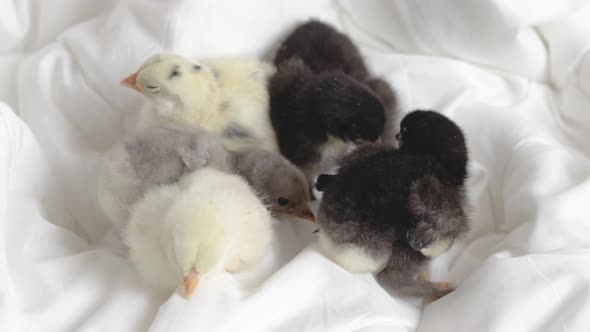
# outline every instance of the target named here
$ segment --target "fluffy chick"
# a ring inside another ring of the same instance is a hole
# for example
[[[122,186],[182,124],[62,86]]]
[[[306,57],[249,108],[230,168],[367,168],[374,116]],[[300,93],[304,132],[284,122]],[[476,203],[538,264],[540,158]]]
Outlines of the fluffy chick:
[[[366,87],[343,73],[329,72],[315,74],[298,59],[291,59],[282,64],[270,81],[271,108],[270,115],[277,137],[280,152],[303,171],[311,182],[320,173],[326,171],[334,166],[335,160],[351,149],[355,143],[362,141],[377,141],[383,129],[385,116],[383,106],[374,94]]]
[[[98,192],[98,200],[101,207],[113,224],[120,226],[127,224],[130,208],[148,190],[157,186],[176,182],[182,176],[205,166],[210,166],[230,174],[235,172],[244,177],[255,190],[260,193],[264,203],[275,213],[293,215],[314,222],[314,217],[309,207],[309,188],[303,173],[277,152],[251,148],[240,152],[227,150],[219,136],[205,131],[178,124],[166,123],[143,129],[129,137],[121,144],[109,151],[103,160],[99,169]]]
[[[337,175],[323,175],[318,178],[317,188],[324,192],[318,215],[319,232],[318,237],[320,249],[331,259],[349,271],[374,273],[384,285],[396,289],[400,294],[436,299],[453,290],[448,283],[435,283],[416,278],[431,258],[445,251],[457,237],[468,230],[464,185],[467,174],[467,151],[464,136],[456,124],[442,115],[431,111],[415,111],[406,116],[401,124],[401,150],[373,144],[362,146],[345,158]]]
[[[234,150],[250,146],[256,146],[271,150],[277,150],[276,141],[268,114],[269,100],[267,82],[274,69],[271,65],[263,63],[255,59],[243,58],[224,58],[193,60],[178,55],[168,54],[156,54],[146,60],[137,72],[124,79],[121,83],[145,95],[147,101],[143,107],[137,126],[147,126],[164,118],[203,128],[209,131],[220,133],[224,136],[226,145]]]
[[[299,58],[312,72],[317,73],[327,71],[340,72],[345,74],[365,85],[378,97],[384,107],[386,118],[382,137],[383,143],[392,146],[396,144],[394,136],[399,130],[399,112],[397,108],[397,99],[391,85],[382,79],[374,76],[370,73],[358,48],[348,36],[340,32],[330,25],[317,20],[313,19],[298,26],[283,42],[276,53],[274,62],[277,67],[290,59]]]
[[[98,201],[100,206],[112,223],[117,226],[124,226],[127,222],[131,207],[148,190],[155,187],[176,182],[182,176],[206,165],[210,165],[222,171],[228,172],[232,171],[231,157],[217,136],[209,134],[204,131],[178,124],[164,123],[155,126],[142,129],[130,136],[107,152],[100,162],[98,176]]]
[[[187,299],[191,297],[200,279],[212,273],[227,271],[232,273],[241,271],[253,265],[260,259],[267,250],[272,238],[271,216],[244,180],[238,176],[224,173],[206,166],[183,178],[177,183],[156,188],[148,193],[134,208],[126,234],[126,241],[129,247],[129,255],[143,280],[153,287],[172,292],[180,283],[184,284],[184,294]]]
[[[234,153],[233,157],[234,163],[234,168],[237,173],[245,178],[248,182],[257,192],[262,193],[264,202],[274,213],[294,216],[314,222],[315,218],[309,206],[310,198],[308,183],[305,177],[301,171],[281,155],[275,152],[267,151],[259,149],[251,149]]]

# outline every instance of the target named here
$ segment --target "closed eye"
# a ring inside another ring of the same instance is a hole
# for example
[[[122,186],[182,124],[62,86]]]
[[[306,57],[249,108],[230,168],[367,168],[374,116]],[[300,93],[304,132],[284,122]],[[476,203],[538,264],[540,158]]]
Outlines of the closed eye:
[[[147,88],[148,92],[152,93],[156,94],[154,93],[158,93],[160,92],[160,88],[157,86],[148,85],[147,87],[146,85],[146,90]]]

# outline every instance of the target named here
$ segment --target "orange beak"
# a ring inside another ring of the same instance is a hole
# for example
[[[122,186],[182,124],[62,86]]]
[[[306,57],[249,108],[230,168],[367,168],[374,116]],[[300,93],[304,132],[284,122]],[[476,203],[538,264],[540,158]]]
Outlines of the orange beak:
[[[191,298],[199,282],[199,277],[197,272],[195,268],[193,267],[189,273],[188,275],[184,276],[183,280],[185,293],[185,299],[188,299],[187,300]]]
[[[308,206],[305,206],[305,208],[295,214],[295,216],[309,221],[313,223],[315,223],[315,217],[314,215]]]
[[[120,82],[121,84],[122,85],[135,90],[141,93],[143,93],[143,92],[137,85],[137,80],[138,72],[132,74],[131,75],[124,79]]]

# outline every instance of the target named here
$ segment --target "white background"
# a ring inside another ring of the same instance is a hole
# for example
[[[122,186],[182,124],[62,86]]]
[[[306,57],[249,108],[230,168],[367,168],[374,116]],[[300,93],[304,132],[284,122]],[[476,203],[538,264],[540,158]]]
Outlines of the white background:
[[[547,0],[345,1],[102,1],[86,0],[18,1],[0,0],[0,331],[321,331],[589,331],[590,325],[590,9],[586,1]],[[94,190],[96,157],[122,136],[122,117],[136,111],[141,96],[117,84],[154,52],[165,50],[194,56],[251,55],[268,58],[275,46],[296,24],[309,17],[321,17],[349,33],[361,47],[373,71],[388,80],[399,94],[402,113],[417,108],[434,108],[457,120],[467,134],[471,158],[469,192],[472,203],[472,232],[432,264],[431,279],[458,283],[457,291],[431,305],[384,292],[370,275],[351,275],[318,254],[313,245],[313,225],[297,220],[283,220],[276,228],[277,241],[259,271],[203,281],[190,303],[177,294],[159,294],[142,286],[118,237],[97,207]]]

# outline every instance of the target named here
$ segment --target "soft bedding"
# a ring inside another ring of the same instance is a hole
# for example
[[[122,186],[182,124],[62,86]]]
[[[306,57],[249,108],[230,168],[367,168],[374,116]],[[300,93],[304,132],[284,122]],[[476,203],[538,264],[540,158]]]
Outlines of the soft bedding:
[[[590,4],[586,1],[487,0],[341,1],[141,1],[5,0],[0,3],[0,283],[0,331],[508,331],[590,331]],[[153,52],[165,50],[195,56],[242,54],[268,58],[277,42],[297,23],[314,16],[337,25],[358,43],[372,70],[392,84],[399,95],[401,112],[419,108],[433,108],[455,119],[466,132],[471,157],[469,187],[472,231],[431,265],[430,278],[457,284],[457,291],[431,304],[385,292],[370,275],[351,275],[319,254],[314,245],[313,226],[298,220],[282,220],[275,229],[276,237],[272,250],[259,270],[234,276],[227,275],[203,282],[191,302],[183,299],[179,292],[165,296],[143,286],[127,258],[121,238],[98,209],[95,194],[95,166],[99,154],[124,136],[124,121],[137,110],[141,97],[117,83]]]

